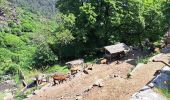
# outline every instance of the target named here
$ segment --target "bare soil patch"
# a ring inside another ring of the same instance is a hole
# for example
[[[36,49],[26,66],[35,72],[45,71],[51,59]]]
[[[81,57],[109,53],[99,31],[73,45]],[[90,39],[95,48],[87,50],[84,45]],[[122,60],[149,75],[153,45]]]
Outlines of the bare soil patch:
[[[96,65],[98,64],[93,65],[93,70],[88,72],[90,73],[88,74],[83,74],[78,76],[74,78],[70,81],[65,82],[62,84],[54,86],[50,86],[46,88],[41,90],[38,94],[33,96],[33,97],[28,98],[28,100],[74,100],[79,96],[84,100],[126,100],[130,98],[132,94],[133,94],[137,91],[141,89],[140,88],[144,86],[151,80],[155,77],[154,75],[157,70],[161,69],[161,68],[165,65],[161,63],[149,62],[150,63],[144,65],[138,69],[134,72],[132,78],[128,79],[126,78],[129,71],[134,65],[126,62],[119,63],[121,64],[116,65],[113,63],[109,65],[104,65],[106,64],[100,65]],[[100,87],[91,87],[97,79],[102,79],[104,83],[104,87],[98,88]],[[159,57],[163,60],[163,61],[168,62],[168,58],[170,54],[164,54]]]

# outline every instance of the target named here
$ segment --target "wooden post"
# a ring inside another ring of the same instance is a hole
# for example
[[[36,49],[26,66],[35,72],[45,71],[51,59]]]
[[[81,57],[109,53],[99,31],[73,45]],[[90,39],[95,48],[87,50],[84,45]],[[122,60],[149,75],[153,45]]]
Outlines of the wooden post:
[[[159,60],[151,60],[154,62],[160,62],[164,64],[169,67],[170,67],[170,65],[163,61]]]

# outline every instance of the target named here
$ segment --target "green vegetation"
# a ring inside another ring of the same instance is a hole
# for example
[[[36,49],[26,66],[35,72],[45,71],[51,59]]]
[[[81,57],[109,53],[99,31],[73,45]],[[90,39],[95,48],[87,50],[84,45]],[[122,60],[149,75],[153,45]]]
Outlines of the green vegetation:
[[[170,91],[167,89],[159,89],[157,90],[163,94],[163,95],[167,97],[168,100],[170,100]]]
[[[45,72],[49,73],[53,73],[57,71],[63,73],[68,73],[69,71],[67,67],[68,66],[65,66],[55,65],[45,70]]]
[[[169,13],[165,12],[168,8],[169,3],[164,0],[129,0],[125,1],[119,0],[109,0],[95,1],[91,0],[87,1],[77,1],[75,4],[74,0],[60,0],[56,2],[56,6],[59,10],[63,19],[63,25],[58,28],[70,30],[70,35],[74,36],[74,40],[68,44],[63,46],[64,51],[59,47],[61,51],[62,57],[60,58],[69,58],[70,56],[79,57],[85,55],[86,53],[89,54],[94,51],[94,48],[100,48],[106,45],[114,44],[116,42],[123,42],[129,45],[142,46],[142,40],[148,38],[152,42],[160,41],[160,40],[164,34],[168,27],[168,19]],[[69,54],[65,53],[69,51],[67,50],[72,51],[72,55],[67,55]],[[54,49],[56,52],[58,47],[52,49]]]
[[[55,16],[56,11],[55,4],[57,0],[31,0],[33,1],[29,0],[6,0],[17,5],[20,7],[21,7],[31,12],[32,13],[34,13],[48,17],[53,17],[54,14]]]
[[[147,64],[150,58],[156,55],[157,54],[159,53],[152,53],[146,56],[141,57],[137,59],[136,64],[141,63]]]
[[[168,100],[170,100],[170,81],[168,81],[167,84],[168,88],[167,89],[157,88],[156,90],[161,93],[165,96],[166,96]]]
[[[9,74],[14,75],[17,82],[19,82],[17,74],[18,74],[18,70],[22,70],[26,77],[31,77],[38,73],[45,72],[49,73],[58,71],[66,73],[68,70],[66,66],[60,66],[67,61],[79,58],[84,58],[86,62],[92,62],[96,58],[100,57],[101,54],[100,49],[104,46],[113,44],[117,42],[123,42],[129,45],[138,47],[142,47],[142,41],[147,38],[156,45],[160,45],[160,41],[167,30],[169,26],[169,20],[170,12],[169,3],[165,0],[77,0],[79,1],[71,0],[4,0],[0,0],[0,16],[2,19],[0,22],[0,75]],[[142,58],[137,62],[146,62],[150,56]],[[148,47],[144,47],[148,52]]]
[[[0,92],[0,100],[3,100],[5,95],[4,93]]]

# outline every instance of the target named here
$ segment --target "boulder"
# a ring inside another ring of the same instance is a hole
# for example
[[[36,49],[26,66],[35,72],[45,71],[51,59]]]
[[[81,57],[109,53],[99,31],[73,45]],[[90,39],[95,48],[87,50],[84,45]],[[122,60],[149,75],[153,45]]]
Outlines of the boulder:
[[[161,53],[168,53],[170,50],[167,48],[162,48],[161,51]]]
[[[94,86],[90,86],[86,88],[84,92],[84,93],[90,91],[93,87]]]
[[[90,73],[86,70],[84,70],[82,71],[86,74],[88,74]]]
[[[82,96],[78,96],[77,95],[76,100],[82,100]]]
[[[102,79],[98,79],[98,81],[97,79],[93,85],[94,86],[103,87],[104,85],[103,80]]]
[[[40,91],[39,90],[35,90],[34,92],[33,90],[33,95],[37,95]]]
[[[88,70],[93,70],[93,68],[91,67],[89,67]]]

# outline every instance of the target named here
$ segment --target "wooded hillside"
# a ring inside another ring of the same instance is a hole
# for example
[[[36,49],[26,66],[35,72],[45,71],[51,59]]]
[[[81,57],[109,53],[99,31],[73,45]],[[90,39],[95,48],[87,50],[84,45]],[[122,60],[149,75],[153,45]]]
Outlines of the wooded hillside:
[[[91,0],[81,0],[77,1],[73,0],[29,0],[1,0],[0,15],[2,19],[1,26],[2,24],[0,35],[0,47],[1,69],[8,72],[12,68],[27,68],[25,69],[43,68],[47,67],[63,62],[73,59],[84,57],[93,56],[98,56],[100,53],[100,49],[104,46],[113,44],[117,42],[122,42],[128,45],[139,47],[143,46],[142,41],[147,38],[153,43],[159,44],[165,33],[169,27],[169,3],[164,0],[128,0],[124,1],[120,0],[101,0],[97,1]],[[46,18],[46,15],[52,16],[50,19]],[[56,9],[60,10],[56,14]]]
[[[10,2],[17,5],[18,6],[30,11],[31,12],[36,14],[41,15],[48,17],[53,17],[55,15],[56,11],[56,9],[55,4],[57,0],[7,0]]]

